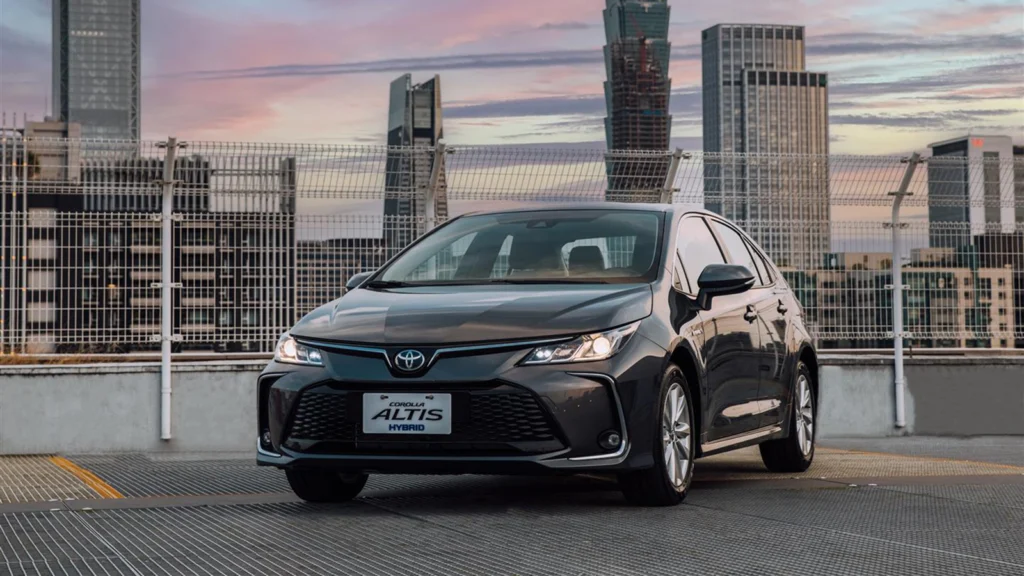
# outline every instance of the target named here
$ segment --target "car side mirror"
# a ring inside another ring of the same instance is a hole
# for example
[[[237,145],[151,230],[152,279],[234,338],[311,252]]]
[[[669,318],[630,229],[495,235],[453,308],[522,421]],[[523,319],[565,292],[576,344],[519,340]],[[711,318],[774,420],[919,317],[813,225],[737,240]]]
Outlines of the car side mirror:
[[[346,291],[352,290],[359,287],[362,283],[366,281],[375,271],[368,271],[360,273],[354,275],[349,278],[345,286]]]
[[[741,265],[719,264],[712,264],[705,267],[699,277],[697,282],[699,289],[697,297],[697,304],[703,310],[710,310],[713,297],[742,293],[751,288],[756,280],[753,274],[747,267]]]

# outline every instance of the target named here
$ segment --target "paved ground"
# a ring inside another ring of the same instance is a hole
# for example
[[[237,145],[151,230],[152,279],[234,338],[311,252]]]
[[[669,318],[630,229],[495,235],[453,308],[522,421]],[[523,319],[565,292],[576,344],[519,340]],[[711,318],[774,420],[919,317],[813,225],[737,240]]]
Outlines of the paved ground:
[[[289,494],[281,472],[254,467],[249,456],[211,460],[200,457],[137,456],[27,457],[0,458],[0,574],[676,574],[937,574],[1024,575],[1024,442],[1002,439],[959,440],[906,438],[883,441],[835,441],[820,449],[810,473],[795,477],[765,473],[754,449],[700,461],[693,490],[684,505],[664,510],[626,507],[614,484],[600,477],[536,478],[380,476],[372,478],[361,500],[344,505],[316,506],[298,502]]]

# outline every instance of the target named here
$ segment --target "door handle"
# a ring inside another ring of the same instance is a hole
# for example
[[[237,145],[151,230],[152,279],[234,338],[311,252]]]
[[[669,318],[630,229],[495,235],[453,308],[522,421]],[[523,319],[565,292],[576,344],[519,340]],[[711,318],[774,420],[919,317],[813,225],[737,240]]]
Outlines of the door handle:
[[[753,322],[757,317],[757,313],[753,306],[748,306],[744,315],[744,319],[749,322]]]
[[[777,309],[778,313],[783,314],[784,314],[788,312],[788,308],[784,303],[782,300],[780,300]]]

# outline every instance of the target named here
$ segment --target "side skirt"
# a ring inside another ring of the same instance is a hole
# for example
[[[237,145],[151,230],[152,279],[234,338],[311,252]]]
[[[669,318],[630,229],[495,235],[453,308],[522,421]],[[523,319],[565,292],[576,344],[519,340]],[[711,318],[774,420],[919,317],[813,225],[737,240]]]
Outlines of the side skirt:
[[[773,425],[718,440],[712,442],[702,443],[701,448],[702,456],[708,456],[714,454],[741,448],[757,444],[761,442],[783,434],[783,428],[779,425]]]

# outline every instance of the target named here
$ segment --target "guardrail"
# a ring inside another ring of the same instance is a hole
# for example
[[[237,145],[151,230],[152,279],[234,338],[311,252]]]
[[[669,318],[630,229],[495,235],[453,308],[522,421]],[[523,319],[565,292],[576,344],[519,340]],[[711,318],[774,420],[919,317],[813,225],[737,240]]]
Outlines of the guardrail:
[[[743,227],[777,263],[802,304],[805,320],[820,348],[895,348],[897,365],[903,348],[1024,348],[1024,160],[1020,157],[788,155],[755,155],[668,151],[617,151],[536,147],[404,147],[157,141],[134,142],[32,138],[19,131],[3,131],[0,144],[0,353],[25,355],[102,355],[161,351],[164,438],[169,438],[171,354],[184,352],[261,354],[271,351],[279,335],[310,310],[340,296],[350,275],[375,268],[437,224],[465,212],[510,206],[609,201],[671,203],[719,212]]]
[[[32,139],[13,135],[1,137],[0,205],[0,350],[25,354],[115,353],[156,350],[167,340],[173,351],[261,352],[271,350],[279,334],[311,309],[340,296],[349,276],[382,265],[390,256],[436,224],[463,212],[513,205],[606,200],[668,202],[718,211],[735,220],[776,260],[801,301],[809,327],[822,348],[889,348],[898,334],[912,347],[1012,348],[1024,344],[1024,192],[1022,159],[974,160],[944,157],[784,156],[491,147],[416,148],[191,142],[104,142]],[[895,296],[904,301],[902,330],[892,330]],[[900,207],[895,228],[891,209],[897,199]]]

